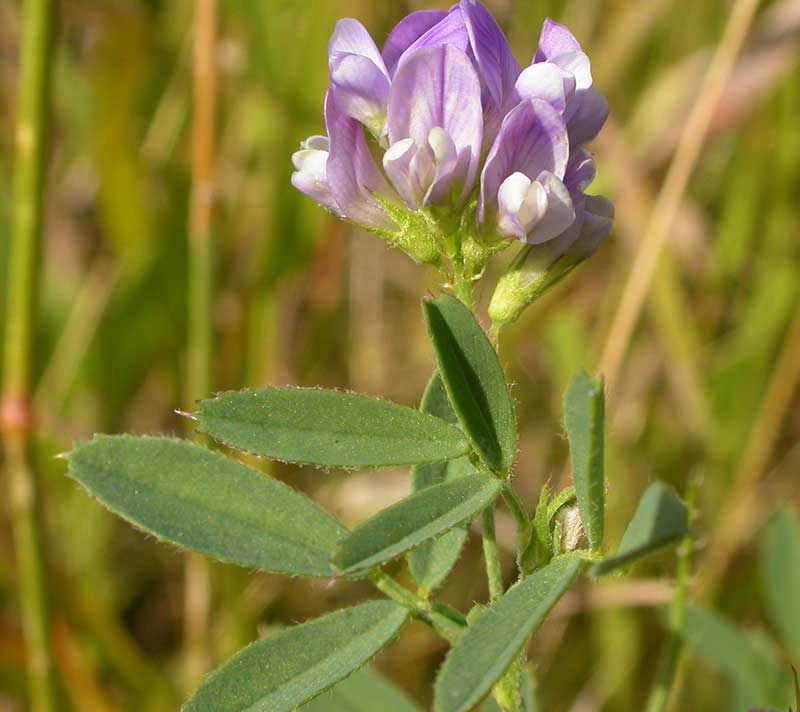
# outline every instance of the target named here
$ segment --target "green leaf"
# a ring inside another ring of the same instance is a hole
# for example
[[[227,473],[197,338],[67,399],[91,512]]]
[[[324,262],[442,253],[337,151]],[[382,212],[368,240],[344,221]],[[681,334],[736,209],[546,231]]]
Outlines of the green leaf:
[[[784,508],[776,513],[767,527],[761,539],[760,566],[763,595],[773,624],[793,654],[796,660],[800,660],[800,579],[800,528],[796,517],[790,509]]]
[[[568,434],[573,474],[578,505],[585,532],[593,550],[598,551],[603,544],[605,495],[604,468],[604,387],[602,379],[592,379],[582,368],[575,375],[567,391],[564,404],[566,429]]]
[[[210,676],[183,708],[181,712],[288,712],[309,701],[366,664],[396,636],[409,616],[409,610],[391,601],[374,601],[336,612],[324,617],[286,630],[246,647]]]
[[[468,535],[468,527],[457,527],[437,538],[424,543],[409,553],[408,558],[409,570],[422,595],[426,596],[440,586],[446,578],[459,558],[464,543]],[[415,466],[412,475],[412,488],[415,493],[428,487],[475,473],[475,469],[466,456],[449,461]],[[431,379],[422,400],[421,410],[452,423],[458,423],[457,418],[451,406],[441,378],[437,371]]]
[[[489,468],[497,472],[509,470],[515,458],[517,443],[516,427],[512,401],[502,368],[496,353],[483,330],[469,309],[453,296],[443,295],[437,299],[425,300],[424,307],[430,338],[434,348],[439,369],[451,403],[461,425],[474,449]]]
[[[769,705],[785,709],[789,697],[786,677],[767,648],[754,637],[746,634],[735,627],[727,620],[714,611],[688,606],[686,614],[683,636],[688,648],[704,663],[725,675],[741,702],[749,707]]]
[[[451,424],[417,410],[355,394],[317,389],[269,388],[224,393],[213,399],[201,402],[197,417],[199,431],[238,450],[281,461],[334,467],[355,468],[408,465],[452,459],[466,454],[469,446],[460,430]]]
[[[97,435],[91,442],[79,444],[69,456],[69,473],[103,504],[116,514],[161,539],[223,561],[272,572],[328,578],[333,574],[329,561],[336,542],[348,531],[302,494],[234,460],[190,442],[165,438]]]
[[[677,543],[688,534],[689,515],[687,507],[671,488],[661,482],[654,482],[647,489],[641,499],[636,512],[624,534],[616,556],[600,562],[593,567],[592,572],[596,575],[602,575],[647,556],[660,549]]]
[[[421,708],[416,705],[408,696],[379,674],[369,669],[362,669],[339,683],[327,692],[302,707],[302,712],[376,712],[422,712]]]
[[[500,493],[503,484],[497,479],[480,473],[466,476],[425,489],[380,512],[341,540],[334,558],[334,565],[345,574],[351,574],[377,566],[410,550],[422,543],[470,520],[488,506]]]
[[[530,636],[541,624],[549,612],[574,581],[581,569],[582,563],[574,557],[562,557],[512,587],[491,606],[479,613],[447,657],[437,680],[435,690],[435,708],[437,712],[467,712],[482,700],[491,690],[522,650]]]

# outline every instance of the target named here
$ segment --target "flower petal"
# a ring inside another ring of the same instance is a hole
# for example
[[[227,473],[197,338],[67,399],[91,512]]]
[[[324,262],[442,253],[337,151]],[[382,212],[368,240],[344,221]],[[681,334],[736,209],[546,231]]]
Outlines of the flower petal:
[[[388,77],[383,59],[372,37],[363,25],[355,19],[347,18],[338,21],[328,45],[329,64],[340,54],[353,54],[366,57]]]
[[[564,183],[574,199],[579,194],[583,193],[593,181],[596,175],[596,167],[593,155],[584,149],[578,149],[571,156],[565,172]]]
[[[387,39],[382,52],[382,56],[390,76],[394,74],[400,58],[406,50],[414,44],[417,40],[448,16],[445,11],[418,11],[407,16],[396,25]]]
[[[331,191],[327,177],[328,143],[325,137],[314,136],[303,143],[301,150],[293,153],[292,160],[296,170],[291,177],[291,182],[293,186],[335,214],[340,216],[340,211]]]
[[[375,194],[382,196],[391,201],[399,202],[399,198],[389,185],[372,158],[362,125],[343,111],[336,96],[335,89],[331,89],[326,96],[325,109],[326,124],[330,141],[330,153],[327,164],[327,176],[333,197],[345,218],[365,227],[380,230],[394,230],[396,226],[376,199]]]
[[[581,92],[576,92],[574,101],[575,105],[574,111],[568,120],[568,124],[570,140],[573,145],[577,145],[585,143],[596,137],[604,125],[609,115],[609,107],[606,99],[592,87]]]
[[[361,55],[340,53],[330,60],[331,83],[337,90],[337,99],[342,109],[351,117],[366,125],[374,135],[379,135],[385,123],[389,92],[389,78],[370,59]]]
[[[393,80],[390,94],[387,130],[390,145],[407,138],[413,139],[417,146],[427,146],[432,129],[441,128],[453,142],[458,156],[459,175],[453,175],[453,179],[463,183],[462,200],[470,193],[474,184],[480,159],[483,129],[480,83],[471,61],[462,51],[450,46],[436,46],[416,49],[401,62]]]
[[[527,242],[534,244],[540,244],[551,240],[566,231],[575,221],[576,215],[570,195],[565,185],[553,173],[545,172],[539,176],[538,181],[542,186],[545,194],[546,206],[539,220],[527,237]]]
[[[599,248],[603,241],[608,238],[612,230],[615,211],[613,204],[606,198],[601,196],[587,196],[580,234],[577,240],[570,250],[570,254],[579,259],[586,259],[592,256]]]
[[[575,37],[566,27],[547,18],[544,22],[540,36],[538,49],[533,62],[541,62],[563,53],[574,51],[582,51],[581,46]]]
[[[397,142],[388,149],[383,158],[383,164],[386,174],[398,192],[410,208],[416,211],[419,207],[418,198],[418,188],[412,179],[411,168],[411,162],[419,149],[412,139],[408,138]]]
[[[566,107],[565,85],[561,70],[556,65],[546,62],[533,64],[522,71],[515,84],[515,90],[519,101],[534,99],[541,99],[551,104],[556,111],[563,113]]]
[[[546,170],[559,178],[563,178],[569,154],[569,146],[563,117],[548,103],[541,100],[529,100],[521,103],[507,115],[487,158],[481,178],[481,193],[479,203],[479,220],[484,223],[488,213],[494,213],[497,206],[497,193],[504,180],[514,172],[520,172],[533,179]]]
[[[527,224],[535,223],[546,207],[546,198],[543,187],[520,172],[515,172],[503,181],[498,191],[498,221],[497,228],[500,235],[516,238],[524,242],[527,236]]]
[[[503,107],[512,91],[516,80],[520,73],[520,67],[513,55],[505,35],[492,16],[484,6],[476,0],[461,0],[459,5],[468,34],[472,51],[477,63],[481,77],[497,107]]]
[[[425,47],[433,47],[447,45],[459,49],[465,53],[469,52],[470,42],[466,26],[459,7],[455,5],[442,20],[432,27],[409,46],[398,61],[398,66],[416,50]]]

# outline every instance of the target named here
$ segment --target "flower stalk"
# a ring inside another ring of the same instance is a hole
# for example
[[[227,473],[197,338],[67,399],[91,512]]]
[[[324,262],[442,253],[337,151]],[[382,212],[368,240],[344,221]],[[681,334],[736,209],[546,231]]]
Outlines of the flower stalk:
[[[43,196],[47,148],[46,133],[50,107],[50,92],[55,4],[54,0],[27,0],[23,6],[20,94],[17,125],[13,220],[10,245],[4,364],[0,419],[13,532],[18,564],[19,592],[27,657],[30,709],[34,712],[54,712],[59,709],[57,684],[52,651],[48,585],[43,543],[44,533],[41,519],[39,486],[33,464],[32,365],[34,361],[34,333],[40,269],[39,259],[43,220]]]

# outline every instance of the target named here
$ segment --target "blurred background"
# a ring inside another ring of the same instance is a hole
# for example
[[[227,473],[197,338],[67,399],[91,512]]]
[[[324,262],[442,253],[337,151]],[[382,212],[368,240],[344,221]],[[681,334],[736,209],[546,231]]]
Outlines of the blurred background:
[[[175,711],[185,696],[183,557],[111,516],[68,479],[56,455],[95,432],[180,433],[186,363],[187,222],[191,181],[193,3],[150,0],[63,0],[58,23],[40,313],[36,337],[37,468],[43,480],[57,660],[67,702],[81,712]],[[607,460],[609,540],[614,546],[647,484],[659,477],[684,492],[691,481],[698,486],[698,542],[691,600],[715,611],[716,648],[695,642],[681,665],[673,709],[718,710],[787,702],[748,699],[738,660],[719,659],[742,646],[784,674],[800,653],[774,618],[759,572],[759,540],[774,510],[800,504],[800,209],[800,0],[762,2],[711,121],[708,136],[671,228],[609,404]],[[291,154],[306,135],[324,132],[321,109],[327,79],[326,44],[337,18],[357,17],[380,43],[404,13],[442,3],[341,0],[239,0],[222,4],[216,62],[219,81],[216,202],[215,207],[214,390],[283,383],[348,388],[416,405],[434,364],[418,305],[437,277],[372,237],[334,220],[290,186]],[[735,4],[730,0],[487,0],[524,66],[532,56],[546,15],[569,25],[591,57],[596,86],[609,98],[612,119],[594,146],[599,172],[593,191],[611,196],[617,208],[616,232],[602,250],[504,333],[501,353],[513,383],[522,435],[516,483],[532,508],[543,483],[562,484],[567,448],[561,425],[561,400],[568,378],[580,363],[595,370],[687,119]],[[640,710],[651,686],[665,635],[661,607],[671,600],[674,554],[637,567],[632,577],[586,586],[563,601],[530,650],[544,711]],[[217,665],[255,636],[374,594],[368,586],[291,579],[211,565],[210,664]],[[407,472],[388,471],[347,474],[264,464],[258,466],[311,494],[347,524],[356,523],[410,491]],[[0,0],[0,277],[6,279],[21,15],[20,2]],[[0,711],[27,709],[13,547],[4,504],[0,507]],[[415,622],[375,665],[424,706],[430,703],[432,679],[447,648],[428,629]],[[464,610],[485,596],[479,538],[473,537],[441,597]],[[514,532],[510,517],[500,517],[499,534],[511,577]],[[478,289],[484,304],[491,295],[495,272]]]

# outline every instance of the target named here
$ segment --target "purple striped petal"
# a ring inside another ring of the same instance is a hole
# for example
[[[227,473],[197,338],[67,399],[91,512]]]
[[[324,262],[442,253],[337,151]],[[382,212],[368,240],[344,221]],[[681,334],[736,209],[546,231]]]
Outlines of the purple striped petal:
[[[432,27],[411,44],[398,61],[398,65],[415,50],[425,47],[433,47],[447,45],[468,53],[470,48],[470,41],[467,29],[459,7],[454,6],[442,20]]]
[[[592,87],[582,92],[576,92],[575,101],[575,109],[568,121],[570,140],[574,145],[585,143],[595,138],[603,127],[609,115],[609,107],[606,99]]]
[[[441,169],[432,180],[446,177],[450,184],[439,183],[427,199],[436,199],[456,185],[461,189],[459,200],[463,200],[471,192],[477,174],[482,144],[483,120],[480,83],[471,61],[462,51],[450,46],[422,47],[408,55],[400,64],[392,83],[389,105],[387,132],[390,145],[411,138],[419,150],[432,152],[436,163]],[[447,138],[446,142],[434,129],[442,129]],[[450,141],[456,156],[445,155],[450,153]]]
[[[563,179],[569,154],[569,147],[563,118],[550,104],[541,100],[529,100],[520,104],[507,115],[488,155],[481,178],[481,193],[479,203],[479,219],[483,224],[488,216],[496,212],[498,190],[505,179],[518,171],[533,180],[545,171]]]
[[[512,53],[506,37],[488,10],[478,0],[461,0],[459,6],[468,34],[471,48],[479,69],[479,73],[496,107],[504,107],[508,98],[513,90],[514,84],[520,73],[520,67]]]
[[[329,42],[328,49],[329,62],[338,54],[353,54],[365,57],[371,61],[388,76],[382,57],[370,34],[362,24],[354,19],[346,18],[339,21],[336,26]]]
[[[564,78],[567,103],[565,113],[571,145],[575,146],[591,140],[598,134],[607,119],[609,111],[607,101],[593,86],[590,60],[583,51],[580,44],[567,28],[548,19],[543,26],[537,52],[534,58],[534,66],[544,63],[551,63],[560,69]]]
[[[382,52],[382,56],[390,76],[394,74],[400,58],[417,40],[448,16],[445,11],[418,11],[407,16],[396,25],[387,39]]]
[[[399,202],[399,198],[389,185],[373,159],[361,124],[346,114],[339,105],[334,88],[326,94],[325,117],[330,144],[330,154],[326,166],[328,182],[334,199],[344,217],[364,227],[380,230],[395,230],[396,226],[374,196],[379,195],[390,201]]]
[[[332,86],[337,89],[337,103],[348,115],[366,125],[374,135],[380,135],[384,127],[390,80],[382,57],[370,35],[360,22],[352,19],[344,19],[338,22],[329,43],[328,60]]]
[[[557,55],[573,51],[582,51],[581,46],[575,37],[566,27],[547,18],[544,22],[540,36],[538,49],[533,62],[539,62],[546,61]]]
[[[337,100],[342,109],[350,116],[368,127],[374,135],[380,135],[385,123],[390,87],[388,78],[371,60],[364,56],[353,54],[338,54],[330,61],[330,70],[331,84],[337,89]]]

